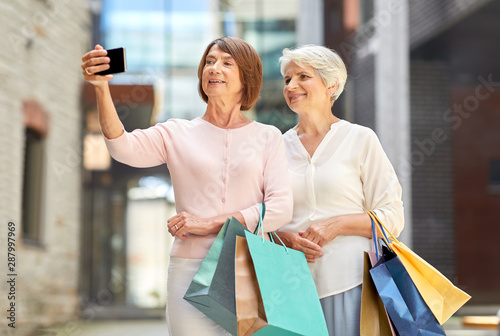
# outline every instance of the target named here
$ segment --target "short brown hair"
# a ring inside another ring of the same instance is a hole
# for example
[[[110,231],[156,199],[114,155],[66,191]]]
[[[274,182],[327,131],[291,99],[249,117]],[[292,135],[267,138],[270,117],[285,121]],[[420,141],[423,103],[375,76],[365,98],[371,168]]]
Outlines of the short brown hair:
[[[203,100],[208,104],[208,97],[203,90],[202,83],[202,76],[207,56],[211,48],[216,45],[224,52],[228,53],[233,57],[239,68],[240,79],[243,86],[243,95],[241,105],[241,110],[244,111],[250,110],[255,104],[259,97],[260,91],[262,84],[263,70],[261,60],[254,48],[249,44],[241,39],[236,37],[225,36],[217,39],[209,43],[201,59],[198,69],[198,80],[199,78],[198,89],[199,93]]]

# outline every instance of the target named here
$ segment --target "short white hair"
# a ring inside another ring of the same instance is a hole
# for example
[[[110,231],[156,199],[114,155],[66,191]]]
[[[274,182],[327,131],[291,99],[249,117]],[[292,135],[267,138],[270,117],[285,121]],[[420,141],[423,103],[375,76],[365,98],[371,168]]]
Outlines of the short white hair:
[[[332,94],[332,102],[336,100],[343,91],[347,78],[347,72],[346,67],[342,59],[335,51],[323,46],[315,45],[305,45],[293,49],[285,48],[279,60],[281,64],[281,72],[282,76],[285,76],[287,66],[291,61],[300,66],[308,65],[315,69],[318,74],[327,88],[338,84],[336,91]]]

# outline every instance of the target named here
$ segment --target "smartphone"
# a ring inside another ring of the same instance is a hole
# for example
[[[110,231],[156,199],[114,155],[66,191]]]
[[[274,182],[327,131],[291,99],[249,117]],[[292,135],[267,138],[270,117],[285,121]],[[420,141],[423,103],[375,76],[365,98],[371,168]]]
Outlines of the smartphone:
[[[108,54],[107,55],[110,59],[110,68],[106,70],[100,72],[94,73],[97,75],[104,75],[121,73],[126,72],[126,55],[124,46],[119,48],[111,49],[107,50]]]

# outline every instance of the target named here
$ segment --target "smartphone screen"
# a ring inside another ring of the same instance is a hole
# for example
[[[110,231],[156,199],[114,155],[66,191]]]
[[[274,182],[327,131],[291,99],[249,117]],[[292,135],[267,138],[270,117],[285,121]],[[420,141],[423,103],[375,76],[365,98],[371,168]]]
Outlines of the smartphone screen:
[[[126,72],[126,57],[125,48],[121,47],[119,48],[111,49],[107,50],[108,54],[107,56],[110,58],[110,68],[106,70],[96,73],[96,75],[105,75]]]

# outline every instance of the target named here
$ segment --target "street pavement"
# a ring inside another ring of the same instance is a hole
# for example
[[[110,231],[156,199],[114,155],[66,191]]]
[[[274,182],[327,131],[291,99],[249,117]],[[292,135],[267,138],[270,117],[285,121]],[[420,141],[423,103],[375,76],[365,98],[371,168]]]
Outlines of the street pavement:
[[[168,336],[168,329],[165,320],[161,319],[148,320],[142,319],[140,320],[117,320],[85,322],[71,322],[51,328],[47,328],[40,331],[40,336]]]
[[[121,320],[99,321],[94,321],[90,323],[80,322],[72,322],[65,325],[45,329],[39,334],[45,336],[168,336],[168,332],[165,320],[161,319],[147,320]],[[453,317],[445,323],[444,328],[447,336],[500,336],[500,334],[497,330],[484,328],[470,328],[462,325],[462,321],[460,317]]]

